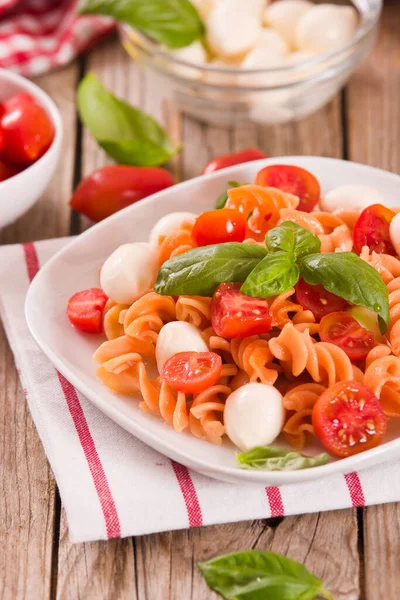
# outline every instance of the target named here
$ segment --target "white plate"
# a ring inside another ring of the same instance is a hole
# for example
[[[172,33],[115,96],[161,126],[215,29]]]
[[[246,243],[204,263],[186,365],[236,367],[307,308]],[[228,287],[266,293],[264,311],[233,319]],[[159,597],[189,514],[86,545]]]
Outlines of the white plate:
[[[400,177],[386,172],[361,165],[334,159],[310,157],[284,157],[258,161],[236,166],[208,176],[196,178],[159,193],[120,212],[80,235],[46,264],[35,278],[28,293],[26,303],[26,316],[31,333],[40,347],[60,372],[104,413],[138,438],[163,454],[199,472],[218,479],[234,482],[255,482],[274,485],[316,479],[334,473],[349,472],[400,455],[400,428],[393,419],[387,442],[376,448],[346,459],[334,460],[327,465],[307,470],[287,472],[263,472],[242,470],[236,466],[234,448],[229,444],[219,447],[195,438],[188,433],[177,433],[160,419],[145,414],[138,407],[138,398],[117,395],[106,388],[96,377],[92,354],[101,342],[103,337],[80,334],[69,323],[65,315],[65,307],[70,296],[78,290],[99,286],[99,269],[108,255],[121,244],[134,241],[147,241],[149,232],[156,221],[169,212],[186,210],[198,212],[213,208],[217,197],[228,181],[253,182],[258,171],[265,165],[282,163],[299,165],[311,171],[321,182],[323,193],[341,184],[360,183],[374,187],[382,193],[388,206],[400,205]]]

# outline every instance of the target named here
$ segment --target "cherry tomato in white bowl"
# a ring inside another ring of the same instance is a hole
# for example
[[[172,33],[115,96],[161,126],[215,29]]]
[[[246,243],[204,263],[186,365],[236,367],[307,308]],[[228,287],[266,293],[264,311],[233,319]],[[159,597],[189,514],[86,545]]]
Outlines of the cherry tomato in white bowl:
[[[4,115],[0,115],[2,123],[0,134],[0,191],[0,229],[14,221],[27,211],[39,198],[49,183],[55,171],[60,153],[63,127],[60,114],[53,100],[35,84],[20,76],[4,69],[0,69],[0,105],[18,95],[21,103],[28,96],[33,99],[33,104],[28,107],[29,119],[23,123],[24,134],[32,140],[32,127],[39,117],[42,123],[41,130],[44,134],[39,145],[33,140],[29,147],[33,154],[24,156],[24,140],[19,139],[17,131],[13,129],[13,119],[23,119],[19,108],[9,108],[10,112],[14,111],[14,118],[8,120]],[[1,156],[4,151],[6,156]],[[13,142],[7,141],[13,138]]]

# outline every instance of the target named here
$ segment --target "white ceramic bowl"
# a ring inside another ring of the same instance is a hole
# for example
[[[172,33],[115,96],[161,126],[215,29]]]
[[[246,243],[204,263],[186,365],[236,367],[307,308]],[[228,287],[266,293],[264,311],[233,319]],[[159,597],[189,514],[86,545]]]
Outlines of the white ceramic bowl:
[[[294,164],[308,169],[320,180],[323,194],[342,184],[364,183],[381,191],[388,206],[399,206],[400,176],[354,163],[334,159],[310,157],[279,157],[239,165],[177,185],[129,207],[91,228],[69,244],[43,267],[32,283],[26,299],[26,318],[33,337],[58,370],[79,390],[112,419],[142,441],[167,456],[199,472],[218,479],[235,482],[251,481],[272,485],[316,479],[334,473],[345,473],[400,456],[400,421],[392,418],[385,443],[355,456],[333,461],[326,465],[300,471],[278,472],[246,471],[237,467],[234,447],[227,442],[220,447],[194,437],[188,433],[177,433],[162,420],[139,410],[140,394],[135,397],[118,395],[105,387],[96,376],[96,366],[92,360],[93,353],[104,337],[81,334],[70,325],[64,312],[70,295],[80,290],[99,286],[99,268],[112,251],[121,244],[134,241],[147,241],[150,230],[157,220],[169,212],[187,210],[199,213],[214,207],[215,200],[230,180],[253,181],[258,171],[266,165],[279,163]],[[315,444],[313,452],[323,450]]]
[[[55,129],[55,136],[51,146],[39,160],[20,173],[0,183],[0,228],[10,224],[27,211],[39,198],[50,181],[56,168],[60,151],[62,136],[62,122],[60,114],[55,104],[48,95],[35,84],[20,76],[4,69],[0,69],[0,103],[20,92],[29,92],[45,109],[53,122]]]

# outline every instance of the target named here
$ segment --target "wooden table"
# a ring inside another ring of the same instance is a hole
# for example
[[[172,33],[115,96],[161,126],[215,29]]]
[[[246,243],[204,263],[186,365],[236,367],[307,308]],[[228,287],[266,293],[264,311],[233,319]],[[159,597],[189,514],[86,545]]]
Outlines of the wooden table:
[[[272,549],[300,561],[322,578],[336,600],[398,600],[400,592],[400,504],[396,504],[218,526],[105,542],[71,545],[68,539],[67,524],[56,485],[25,402],[12,356],[4,332],[0,329],[0,420],[1,434],[0,469],[2,490],[0,500],[1,545],[0,562],[0,600],[207,600],[218,597],[209,591],[196,568],[196,561],[228,551],[249,548]],[[353,77],[347,88],[326,107],[313,116],[299,123],[265,129],[253,126],[241,126],[223,129],[206,126],[157,103],[157,98],[148,92],[145,76],[139,72],[115,40],[108,41],[63,70],[41,77],[37,81],[58,103],[64,119],[65,133],[62,158],[56,177],[38,204],[15,224],[0,232],[0,242],[4,244],[67,235],[78,232],[88,225],[71,212],[67,204],[74,186],[81,178],[107,160],[78,122],[75,101],[76,84],[88,70],[93,71],[115,92],[163,119],[174,139],[184,141],[184,150],[172,165],[178,177],[184,179],[197,175],[211,157],[248,146],[260,146],[270,155],[306,154],[345,158],[400,173],[400,1],[386,1],[379,43],[373,53]]]

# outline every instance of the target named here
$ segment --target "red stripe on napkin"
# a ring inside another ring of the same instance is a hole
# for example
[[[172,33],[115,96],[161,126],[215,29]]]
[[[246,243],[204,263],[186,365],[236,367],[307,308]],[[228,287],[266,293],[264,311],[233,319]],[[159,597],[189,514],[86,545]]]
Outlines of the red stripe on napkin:
[[[38,258],[34,244],[30,242],[31,243],[26,243],[22,244],[24,252],[26,265],[27,269],[28,275],[29,280],[32,281],[35,276],[40,269]]]
[[[197,527],[202,526],[203,522],[201,509],[196,490],[188,470],[186,467],[172,460],[170,461],[181,490],[185,503],[190,527]]]
[[[70,382],[68,382],[62,374],[56,371],[71,415],[89,467],[102,509],[105,521],[108,539],[121,537],[121,531],[119,519],[114,500],[99,456],[93,439],[90,432],[85,416],[75,389]]]
[[[365,499],[361,483],[358,475],[355,471],[344,476],[349,491],[352,504],[353,507],[361,507],[365,506]]]
[[[271,517],[279,517],[284,516],[285,510],[284,512],[284,507],[281,493],[279,488],[274,486],[269,486],[265,488],[270,508],[271,513]]]
[[[75,389],[57,370],[58,377],[85,456],[92,476],[94,485],[98,495],[105,521],[106,529],[108,538],[116,538],[121,536],[121,532],[120,523],[114,500],[99,456],[94,441],[92,437],[81,405]],[[23,245],[28,276],[30,281],[34,278],[40,268],[38,256],[33,243],[27,243]]]

